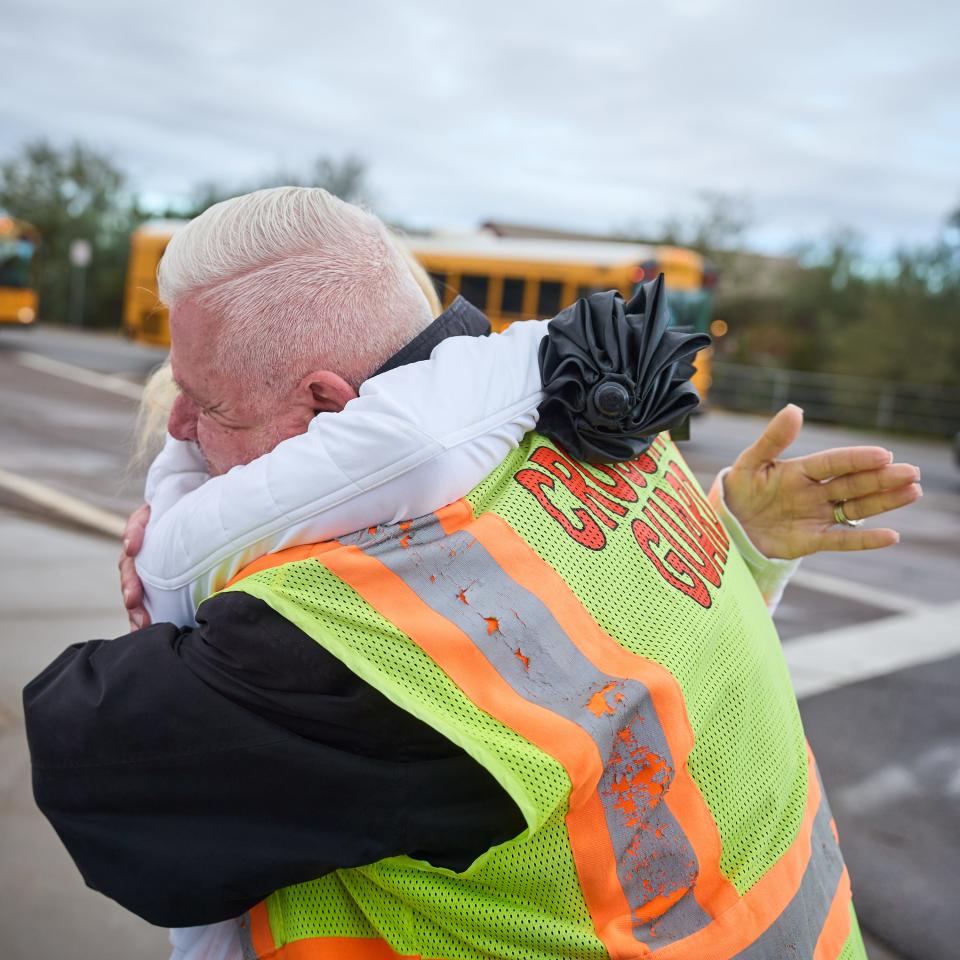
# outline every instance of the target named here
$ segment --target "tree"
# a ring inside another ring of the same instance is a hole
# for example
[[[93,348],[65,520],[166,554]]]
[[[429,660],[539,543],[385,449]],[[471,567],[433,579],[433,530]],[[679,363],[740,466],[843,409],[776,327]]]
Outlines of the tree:
[[[281,186],[321,187],[343,200],[354,202],[369,200],[366,178],[366,163],[358,157],[349,154],[340,160],[320,154],[305,171],[279,170],[242,185],[228,187],[212,182],[205,182],[196,186],[187,208],[169,212],[182,217],[193,218],[215,203],[260,189]]]
[[[762,302],[743,297],[727,302],[724,315],[737,335],[734,359],[746,363],[762,362],[793,369],[858,376],[894,383],[927,383],[954,389],[960,362],[960,328],[955,320],[960,313],[960,247],[951,215],[941,235],[926,244],[900,249],[887,261],[867,258],[862,240],[850,231],[839,231],[821,245],[806,249],[801,256],[802,265],[776,295]]]
[[[745,197],[717,191],[700,191],[699,198],[701,210],[687,218],[671,217],[664,222],[659,233],[663,242],[692,247],[714,262],[720,262],[740,252],[743,248],[746,234],[754,221],[749,201]]]
[[[87,275],[85,321],[93,325],[119,325],[130,232],[139,220],[134,203],[126,191],[126,177],[104,154],[78,142],[60,148],[43,139],[25,144],[17,153],[0,163],[0,206],[13,216],[31,222],[42,235],[35,269],[42,318],[64,321],[67,317],[70,288],[69,248],[73,240],[84,239],[90,242],[94,253]]]

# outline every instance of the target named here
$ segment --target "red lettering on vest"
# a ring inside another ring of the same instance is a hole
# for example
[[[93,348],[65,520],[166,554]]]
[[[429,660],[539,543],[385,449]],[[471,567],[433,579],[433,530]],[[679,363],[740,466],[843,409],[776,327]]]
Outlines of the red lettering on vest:
[[[612,468],[603,465],[593,464],[587,469],[584,465],[581,469],[586,477],[607,494],[625,503],[636,503],[639,499],[636,491],[621,474]],[[642,485],[646,485],[644,480]]]
[[[608,513],[621,517],[626,516],[627,508],[607,497],[604,493],[589,486],[585,475],[571,460],[545,447],[539,447],[530,458],[532,463],[541,467],[560,480],[566,489],[594,514],[596,518],[612,529],[617,529],[617,522]]]
[[[695,564],[705,578],[716,586],[720,585],[720,575],[726,560],[726,552],[720,550],[703,527],[699,526],[687,510],[673,497],[661,488],[657,488],[648,505],[648,510],[655,510],[665,523],[669,525],[677,536],[673,540],[679,539],[687,547],[680,546],[680,550]],[[670,512],[665,508],[664,504],[670,507]]]
[[[658,462],[669,446],[658,436],[647,452],[629,462],[611,465],[580,465],[548,447],[539,447],[531,454],[528,466],[514,474],[517,482],[531,493],[544,510],[576,543],[593,550],[603,550],[607,542],[603,527],[618,530],[618,520],[628,514],[628,505],[640,502],[639,491],[650,486],[641,519],[635,519],[631,526],[634,540],[664,580],[706,609],[712,605],[711,588],[720,588],[729,550],[729,537],[714,510],[679,463],[671,460],[659,480],[653,478],[660,468]],[[558,491],[556,481],[580,506],[562,506],[562,498],[550,499],[546,491]]]
[[[554,477],[533,469],[524,469],[513,475],[516,481],[533,495],[542,508],[554,519],[575,542],[589,549],[600,550],[605,546],[606,540],[603,531],[588,512],[581,508],[574,509],[573,513],[581,523],[579,527],[567,517],[561,509],[552,503],[546,494],[546,490],[553,490],[555,486]]]
[[[661,538],[658,532],[642,520],[637,519],[632,522],[631,528],[637,543],[663,578],[674,587],[693,599],[704,608],[709,608],[713,602],[704,582],[672,547],[665,552],[662,560],[653,549],[660,546]]]
[[[658,529],[664,538],[685,562],[691,566],[708,583],[719,586],[721,582],[720,572],[698,545],[674,518],[658,503],[651,501],[644,510],[647,520]]]
[[[623,476],[638,489],[644,489],[647,484],[647,475],[655,474],[658,468],[655,460],[645,452],[633,460],[617,464],[613,468]]]
[[[724,561],[729,547],[729,537],[721,521],[710,504],[675,461],[670,463],[665,475],[666,480],[724,554]]]

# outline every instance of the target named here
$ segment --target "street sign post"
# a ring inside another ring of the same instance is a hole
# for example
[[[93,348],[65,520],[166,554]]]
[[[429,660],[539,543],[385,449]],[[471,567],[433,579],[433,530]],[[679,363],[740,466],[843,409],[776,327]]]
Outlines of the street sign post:
[[[86,271],[92,259],[92,246],[89,240],[78,238],[71,242],[69,250],[69,257],[71,265],[71,288],[69,318],[70,324],[74,326],[82,326],[83,322],[86,276]]]

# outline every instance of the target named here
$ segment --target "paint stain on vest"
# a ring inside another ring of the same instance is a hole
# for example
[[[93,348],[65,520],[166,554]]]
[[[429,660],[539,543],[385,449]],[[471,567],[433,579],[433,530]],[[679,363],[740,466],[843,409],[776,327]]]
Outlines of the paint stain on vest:
[[[661,917],[692,888],[699,872],[695,860],[677,860],[682,838],[675,823],[661,816],[658,810],[675,777],[675,771],[666,759],[640,740],[635,729],[638,718],[617,732],[616,745],[610,756],[607,767],[612,776],[601,798],[605,808],[615,812],[624,829],[633,833],[623,852],[623,860],[628,866],[624,879],[629,881],[638,880],[643,899],[633,904],[633,918],[637,924],[647,925]],[[650,926],[648,932],[651,937],[657,936],[655,926]]]
[[[622,692],[614,693],[613,697],[614,703],[612,704],[606,699],[608,695],[622,686],[621,681],[611,681],[603,686],[600,690],[591,695],[586,706],[597,718],[607,714],[611,715],[615,713],[616,704],[623,702],[625,698]]]

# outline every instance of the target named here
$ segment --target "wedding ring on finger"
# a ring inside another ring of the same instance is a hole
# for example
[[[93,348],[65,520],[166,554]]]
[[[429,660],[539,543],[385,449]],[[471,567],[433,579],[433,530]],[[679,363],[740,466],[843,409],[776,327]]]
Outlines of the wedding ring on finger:
[[[833,514],[835,523],[851,527],[858,527],[862,525],[864,521],[863,519],[852,520],[844,513],[843,505],[846,501],[841,501],[834,502],[833,507],[834,507]]]

